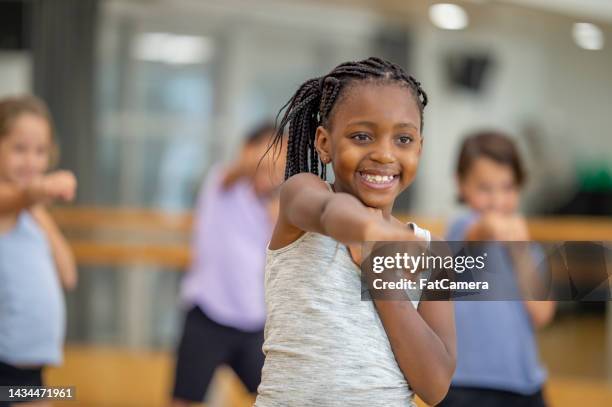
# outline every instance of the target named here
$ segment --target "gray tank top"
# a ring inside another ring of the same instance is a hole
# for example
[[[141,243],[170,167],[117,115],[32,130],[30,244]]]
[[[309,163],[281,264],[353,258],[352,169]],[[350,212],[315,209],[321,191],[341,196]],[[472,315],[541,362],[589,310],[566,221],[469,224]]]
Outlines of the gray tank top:
[[[265,293],[267,312],[263,350],[265,361],[255,407],[288,406],[343,406],[414,406],[413,394],[396,361],[382,323],[372,301],[361,301],[360,269],[353,262],[346,246],[325,235],[307,232],[296,241],[280,249],[267,251],[265,274]],[[411,224],[417,236],[429,242],[430,232]],[[412,304],[418,307],[418,300]]]

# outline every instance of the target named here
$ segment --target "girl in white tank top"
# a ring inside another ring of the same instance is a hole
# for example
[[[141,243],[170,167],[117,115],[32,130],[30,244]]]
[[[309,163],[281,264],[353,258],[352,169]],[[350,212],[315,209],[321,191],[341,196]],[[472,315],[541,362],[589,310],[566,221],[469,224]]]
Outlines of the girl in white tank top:
[[[429,404],[435,404],[446,395],[455,364],[454,324],[451,304],[447,302],[362,301],[358,246],[365,241],[388,240],[430,240],[429,232],[413,224],[403,225],[391,215],[394,199],[413,181],[421,150],[422,111],[428,99],[419,83],[394,64],[374,57],[363,61],[341,64],[328,74],[305,82],[289,102],[276,139],[277,145],[284,145],[283,128],[288,125],[286,180],[282,187],[279,219],[267,252],[265,275],[267,318],[263,350],[266,356],[256,407],[288,406],[412,406],[414,392]],[[326,164],[332,164],[335,178],[332,189],[325,181]]]

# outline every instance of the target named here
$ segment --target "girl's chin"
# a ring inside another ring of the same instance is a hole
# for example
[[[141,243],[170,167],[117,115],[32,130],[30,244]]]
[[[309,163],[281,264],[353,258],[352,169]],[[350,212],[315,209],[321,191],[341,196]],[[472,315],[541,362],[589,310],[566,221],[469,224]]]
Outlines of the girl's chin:
[[[399,195],[398,190],[399,183],[396,181],[390,185],[380,188],[372,188],[371,186],[362,184],[358,188],[359,194],[365,199],[369,201],[390,203],[392,204],[396,197]]]
[[[363,204],[369,207],[379,209],[384,209],[389,207],[393,207],[396,196],[394,194],[391,198],[388,193],[383,193],[370,192],[366,193],[360,193],[359,197]]]

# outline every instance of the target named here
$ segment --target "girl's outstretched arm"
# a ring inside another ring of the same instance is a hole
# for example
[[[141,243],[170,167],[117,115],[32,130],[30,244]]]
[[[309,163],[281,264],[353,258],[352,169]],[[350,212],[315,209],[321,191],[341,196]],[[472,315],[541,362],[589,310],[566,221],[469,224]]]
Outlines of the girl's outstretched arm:
[[[406,228],[396,226],[376,215],[355,197],[346,193],[332,193],[324,182],[314,174],[302,173],[291,177],[282,185],[280,193],[280,214],[270,244],[271,250],[283,247],[298,239],[304,232],[309,231],[327,235],[344,244],[348,244],[373,240],[414,240],[414,234]]]
[[[377,310],[390,342],[393,351],[399,366],[411,387],[422,400],[429,405],[434,405],[440,402],[447,394],[456,365],[456,338],[453,305],[451,301],[422,301],[416,310],[410,301],[392,300],[374,300]]]
[[[51,202],[57,200],[70,201],[74,199],[76,186],[76,179],[72,173],[68,171],[60,170],[40,177],[25,187],[20,187],[14,184],[6,182],[0,182],[0,216],[12,215],[17,214],[22,210],[39,203]]]

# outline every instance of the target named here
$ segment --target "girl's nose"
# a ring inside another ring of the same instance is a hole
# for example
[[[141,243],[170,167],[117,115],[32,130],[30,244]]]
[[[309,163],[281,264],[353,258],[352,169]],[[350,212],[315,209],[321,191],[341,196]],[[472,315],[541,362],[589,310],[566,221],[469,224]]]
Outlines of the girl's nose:
[[[29,167],[33,167],[37,165],[40,160],[36,153],[31,153],[29,154],[28,154],[26,159],[26,163]]]
[[[387,163],[391,163],[395,161],[395,157],[392,151],[392,148],[385,143],[380,143],[379,145],[375,146],[373,150],[370,155],[370,158],[374,161],[385,164]]]
[[[494,210],[502,212],[501,211],[503,210],[505,201],[504,198],[503,194],[499,192],[495,192],[493,195],[492,200],[492,206]]]

